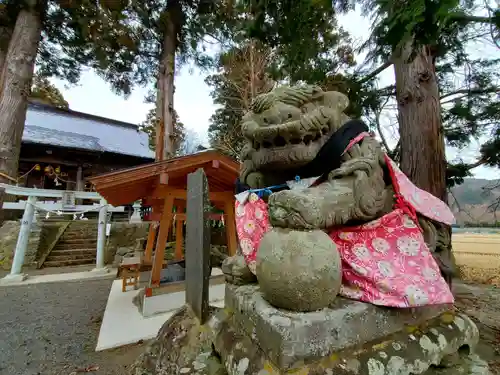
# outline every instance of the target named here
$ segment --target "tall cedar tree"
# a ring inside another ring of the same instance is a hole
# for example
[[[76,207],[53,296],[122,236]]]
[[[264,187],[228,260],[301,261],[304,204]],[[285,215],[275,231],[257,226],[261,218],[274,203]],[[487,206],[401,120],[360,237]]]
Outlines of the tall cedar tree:
[[[403,3],[399,0],[365,0],[355,2],[363,7],[365,14],[372,15],[375,20],[372,36],[366,46],[370,49],[369,58],[372,62],[382,59],[383,65],[368,74],[365,69],[359,69],[350,77],[330,77],[331,86],[349,94],[352,103],[351,114],[369,116],[379,112],[387,97],[395,97],[397,103],[400,139],[397,150],[387,150],[393,154],[397,151],[400,156],[401,167],[415,184],[446,201],[446,184],[460,183],[478,165],[500,166],[500,142],[498,90],[498,59],[472,59],[467,50],[468,42],[492,35],[493,42],[498,43],[498,28],[500,11],[486,7],[481,3],[484,16],[476,16],[479,2],[452,0],[415,0]],[[290,34],[305,35],[297,32],[310,22],[299,1],[283,0],[249,0],[258,15],[254,20],[250,35],[279,44],[290,41],[290,50],[294,42]],[[476,163],[447,165],[445,157],[445,136],[449,145],[463,147],[480,134],[489,136],[488,141],[482,145],[480,157]],[[396,86],[374,90],[374,81],[378,74],[390,66],[394,66]],[[318,0],[309,4],[319,10],[329,9],[333,5],[342,12],[352,10],[353,1],[341,0],[334,1]],[[304,59],[307,55],[292,54],[282,56],[286,60]],[[463,77],[460,83],[454,78],[459,71]]]
[[[402,4],[401,0],[365,0],[360,2],[366,14],[371,14],[376,21],[373,25],[373,32],[367,44],[371,61],[382,60],[384,64],[364,79],[372,79],[385,68],[393,66],[396,80],[395,92],[387,87],[386,92],[394,93],[398,109],[400,157],[401,168],[416,185],[447,201],[447,186],[462,182],[472,169],[480,165],[500,167],[500,122],[498,96],[500,83],[498,71],[500,59],[473,58],[470,53],[470,44],[490,37],[490,43],[498,42],[499,10],[490,8],[486,2],[451,0],[416,0]],[[481,146],[479,159],[471,164],[461,163],[447,166],[445,154],[445,139],[449,145],[462,148],[480,136],[488,136],[488,140]],[[337,2],[338,7],[348,10],[348,3]],[[478,12],[485,16],[477,16]]]
[[[151,150],[156,151],[156,143],[157,119],[156,108],[152,108],[147,114],[146,120],[140,125],[140,129],[148,134],[149,140],[149,146]],[[173,129],[174,133],[173,146],[173,156],[179,156],[180,152],[185,141],[186,135],[184,124],[180,121],[179,116],[174,109],[174,125]]]
[[[128,24],[126,20],[125,8],[117,7],[121,2],[114,1],[72,0],[0,0],[0,7],[0,182],[13,183],[17,174],[19,155],[26,114],[27,104],[33,77],[35,64],[37,64],[40,77],[56,76],[73,83],[78,81],[81,67],[85,65],[96,68],[104,68],[112,66],[114,71],[113,77],[115,86],[120,86],[120,72],[127,69],[127,62],[135,45],[135,41],[130,37]]]
[[[148,83],[156,80],[156,112],[157,116],[156,143],[156,156],[157,160],[168,158],[173,155],[175,133],[174,126],[174,79],[177,66],[187,62],[192,62],[201,67],[206,67],[211,64],[211,60],[205,53],[205,48],[203,44],[209,38],[219,38],[225,28],[226,10],[227,6],[224,1],[202,0],[132,0],[133,16],[137,21],[137,32],[141,41],[140,50],[134,63],[134,71],[129,77],[130,82],[138,82]]]

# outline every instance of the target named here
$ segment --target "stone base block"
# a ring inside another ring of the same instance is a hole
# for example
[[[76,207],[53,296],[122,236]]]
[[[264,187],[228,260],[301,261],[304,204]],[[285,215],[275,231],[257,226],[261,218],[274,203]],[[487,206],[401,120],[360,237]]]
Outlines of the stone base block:
[[[102,275],[110,273],[110,269],[106,267],[102,267],[104,268],[95,268],[90,271],[91,272],[94,274],[98,275]]]
[[[24,281],[28,278],[28,275],[26,274],[17,274],[13,275],[9,274],[4,277],[5,278],[0,279],[0,285],[5,285],[22,283]]]
[[[213,336],[214,347],[229,375],[298,375],[412,375],[416,374],[433,375],[485,375],[489,374],[488,365],[473,353],[479,339],[478,328],[466,315],[447,312],[417,325],[405,325],[397,332],[369,341],[360,334],[355,345],[328,354],[319,358],[298,358],[297,353],[290,353],[290,347],[281,348],[282,358],[277,358],[288,365],[284,367],[276,362],[276,356],[258,345],[264,344],[261,339],[257,345],[257,334],[249,335],[239,324],[242,318],[237,316],[236,312],[226,308],[216,319],[209,323]],[[286,342],[291,337],[297,337],[296,326],[291,326],[282,336],[282,342]],[[319,341],[314,335],[302,336],[303,340],[314,340],[310,346],[317,346]],[[367,331],[376,327],[363,326]],[[347,328],[355,322],[345,324]],[[308,341],[302,341],[306,346]],[[331,339],[330,344],[335,345]]]
[[[225,307],[233,314],[235,323],[265,352],[267,357],[281,369],[289,369],[299,362],[315,360],[357,345],[381,339],[410,327],[417,326],[451,310],[451,305],[404,309],[384,308],[339,297],[331,307],[316,312],[298,313],[277,309],[264,300],[257,285],[238,286],[227,284],[225,295]]]

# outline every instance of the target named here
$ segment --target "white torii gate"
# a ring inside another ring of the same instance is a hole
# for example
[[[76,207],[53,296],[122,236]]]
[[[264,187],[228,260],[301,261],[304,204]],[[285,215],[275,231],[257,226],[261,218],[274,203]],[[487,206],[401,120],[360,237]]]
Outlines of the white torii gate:
[[[22,273],[22,269],[32,224],[35,219],[35,212],[37,209],[68,214],[82,212],[99,212],[98,221],[98,233],[96,255],[96,266],[92,272],[109,272],[105,265],[104,253],[106,238],[107,216],[107,212],[124,212],[125,208],[124,206],[117,207],[107,204],[106,200],[96,192],[68,191],[28,188],[9,185],[0,183],[0,188],[5,188],[5,194],[28,197],[26,201],[14,202],[4,202],[2,209],[20,209],[24,210],[17,242],[15,250],[10,273],[2,279],[0,279],[0,283],[6,283],[24,281],[28,276]],[[100,204],[88,205],[67,204],[62,200],[71,196],[71,200],[82,199],[95,200]],[[141,221],[139,212],[140,204],[135,203],[131,222]],[[51,198],[57,198],[58,202],[39,202],[40,197]]]

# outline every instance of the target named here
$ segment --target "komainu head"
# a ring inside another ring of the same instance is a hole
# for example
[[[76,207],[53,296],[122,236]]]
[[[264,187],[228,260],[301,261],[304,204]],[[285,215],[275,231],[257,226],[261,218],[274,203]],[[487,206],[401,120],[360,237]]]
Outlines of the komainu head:
[[[242,154],[243,167],[241,173],[242,182],[251,173],[258,172],[265,174],[283,171],[292,171],[310,162],[330,136],[349,119],[343,112],[349,104],[348,98],[342,93],[333,91],[325,92],[320,87],[311,85],[292,86],[279,87],[268,93],[260,95],[253,101],[250,111],[243,117],[242,126],[242,132],[246,141]]]

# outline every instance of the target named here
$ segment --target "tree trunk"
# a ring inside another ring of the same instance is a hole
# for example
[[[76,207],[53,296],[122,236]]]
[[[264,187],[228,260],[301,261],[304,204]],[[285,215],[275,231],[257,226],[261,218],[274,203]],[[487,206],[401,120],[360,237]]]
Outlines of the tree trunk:
[[[42,27],[42,16],[46,6],[46,0],[39,1],[30,9],[24,9],[19,12],[0,75],[0,182],[12,184],[17,178],[18,166],[22,137],[26,115],[27,99],[29,95]]]
[[[441,199],[447,202],[446,183],[446,161],[444,135],[442,128],[438,83],[435,71],[434,59],[428,47],[423,47],[416,55],[414,59],[410,60],[410,56],[412,52],[412,42],[410,41],[402,48],[400,56],[394,63],[396,86],[396,96],[398,104],[399,127],[401,148],[401,169],[415,185]]]
[[[160,62],[157,83],[156,111],[155,143],[155,160],[159,161],[163,160],[164,156],[164,147],[165,129],[163,113],[164,93],[164,88],[163,88],[165,81],[164,77],[165,75],[165,68],[163,62],[163,53]]]
[[[3,68],[9,45],[10,40],[13,32],[12,28],[8,26],[0,26],[0,75],[1,75]]]
[[[158,92],[160,99],[157,99],[157,112],[158,120],[157,129],[156,160],[164,160],[174,156],[174,109],[173,105],[174,101],[174,87],[175,61],[177,46],[177,37],[180,26],[176,15],[181,11],[180,6],[178,2],[173,2],[167,11],[166,23],[164,32],[163,47],[163,51],[160,63],[160,69],[158,85]]]

